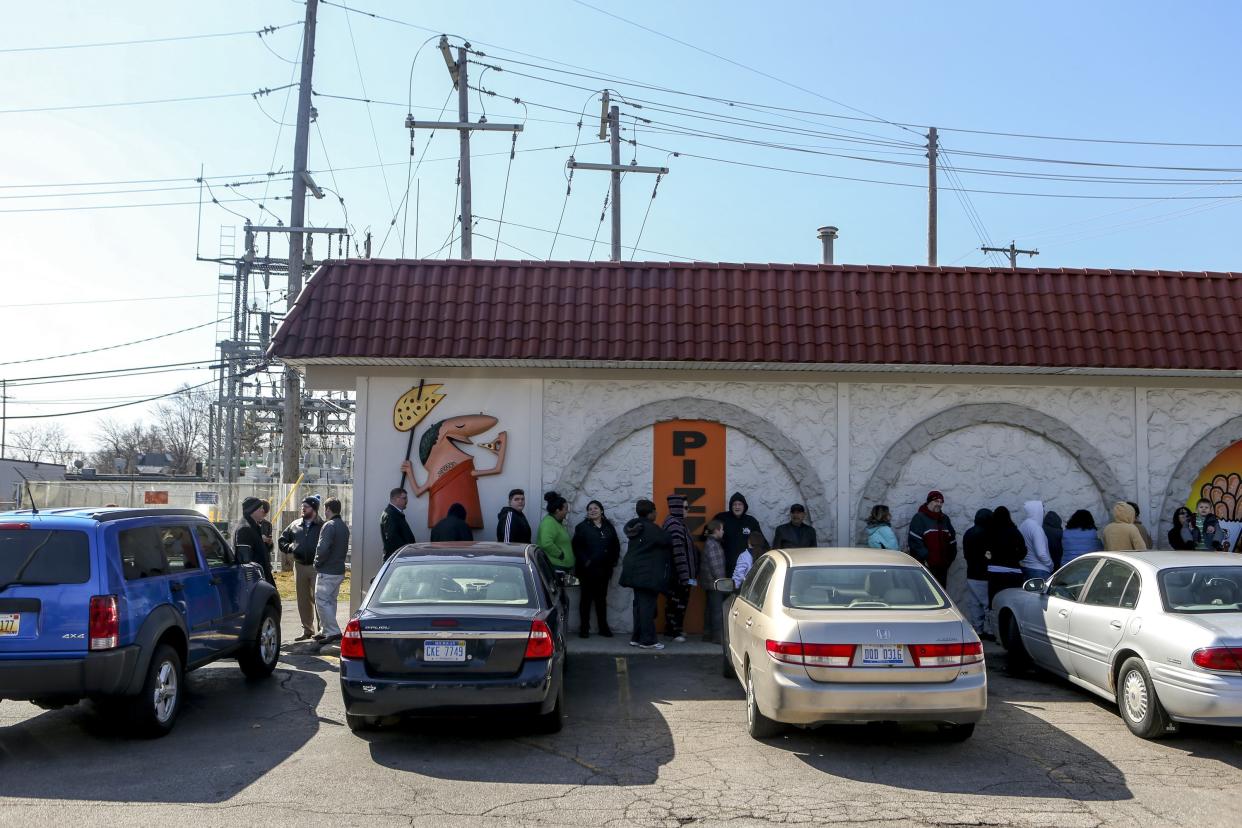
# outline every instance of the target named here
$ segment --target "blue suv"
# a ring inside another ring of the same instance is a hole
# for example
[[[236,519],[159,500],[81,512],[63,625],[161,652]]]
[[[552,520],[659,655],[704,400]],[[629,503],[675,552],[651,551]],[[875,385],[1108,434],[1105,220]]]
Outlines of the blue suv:
[[[0,513],[0,699],[28,700],[48,710],[92,698],[106,714],[124,717],[134,733],[156,737],[170,732],[182,702],[185,672],[222,658],[235,658],[248,678],[269,677],[279,657],[281,605],[275,588],[265,581],[247,546],[232,550],[212,524],[197,511],[178,509],[57,509]]]

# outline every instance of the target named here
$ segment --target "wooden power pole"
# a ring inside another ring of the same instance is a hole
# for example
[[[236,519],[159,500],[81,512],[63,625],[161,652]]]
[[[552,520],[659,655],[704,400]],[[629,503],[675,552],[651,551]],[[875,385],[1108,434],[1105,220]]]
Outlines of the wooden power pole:
[[[1020,254],[1027,255],[1032,257],[1039,254],[1038,249],[1026,250],[1016,248],[1014,241],[1006,248],[999,248],[986,246],[982,246],[980,250],[985,253],[991,253],[993,252],[1006,254],[1010,260],[1010,269],[1016,269],[1017,256]]]
[[[928,223],[927,254],[929,266],[937,266],[937,164],[938,144],[937,131],[936,127],[930,127],[928,133],[927,155],[928,161]]]

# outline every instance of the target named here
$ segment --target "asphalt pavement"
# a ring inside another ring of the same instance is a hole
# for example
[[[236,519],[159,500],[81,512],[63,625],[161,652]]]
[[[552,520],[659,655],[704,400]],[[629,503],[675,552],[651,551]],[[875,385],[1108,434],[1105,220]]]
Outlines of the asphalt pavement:
[[[230,661],[191,673],[180,719],[171,736],[151,741],[129,739],[88,703],[50,712],[17,702],[0,702],[0,825],[59,825],[90,822],[124,826],[188,820],[197,826],[278,825],[454,826],[563,825],[603,826],[762,825],[779,824],[1100,826],[1237,825],[1236,792],[1242,784],[1242,731],[1196,727],[1162,743],[1132,738],[1110,706],[1048,676],[1007,677],[1002,652],[989,648],[990,708],[971,741],[945,744],[933,730],[915,727],[843,726],[797,731],[761,744],[746,736],[743,696],[737,682],[721,678],[719,657],[688,652],[573,654],[567,678],[568,722],[557,736],[536,735],[520,722],[443,721],[411,723],[359,736],[345,726],[333,650],[317,656],[290,645],[272,679],[248,683]],[[286,611],[285,634],[296,631]]]

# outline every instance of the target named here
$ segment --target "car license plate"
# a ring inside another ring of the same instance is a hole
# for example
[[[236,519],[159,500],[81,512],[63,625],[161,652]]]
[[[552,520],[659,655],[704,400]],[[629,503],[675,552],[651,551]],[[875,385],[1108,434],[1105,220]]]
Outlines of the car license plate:
[[[424,642],[424,662],[466,662],[465,640],[429,640]]]
[[[900,665],[904,663],[904,657],[903,646],[898,645],[894,646],[863,646],[861,664],[866,665]]]
[[[15,636],[19,634],[20,620],[20,614],[14,613],[5,613],[0,615],[0,636]]]

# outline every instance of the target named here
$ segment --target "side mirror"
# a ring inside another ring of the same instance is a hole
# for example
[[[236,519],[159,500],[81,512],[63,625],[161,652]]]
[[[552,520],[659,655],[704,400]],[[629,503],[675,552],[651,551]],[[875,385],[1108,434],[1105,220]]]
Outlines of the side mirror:
[[[1046,581],[1041,578],[1034,578],[1026,581],[1023,585],[1024,591],[1035,593],[1042,593],[1046,587]]]
[[[236,545],[235,550],[238,562],[244,564],[253,562],[252,550],[250,546],[246,544]]]
[[[736,586],[732,578],[719,578],[714,581],[713,586],[713,590],[727,594],[735,592]]]

